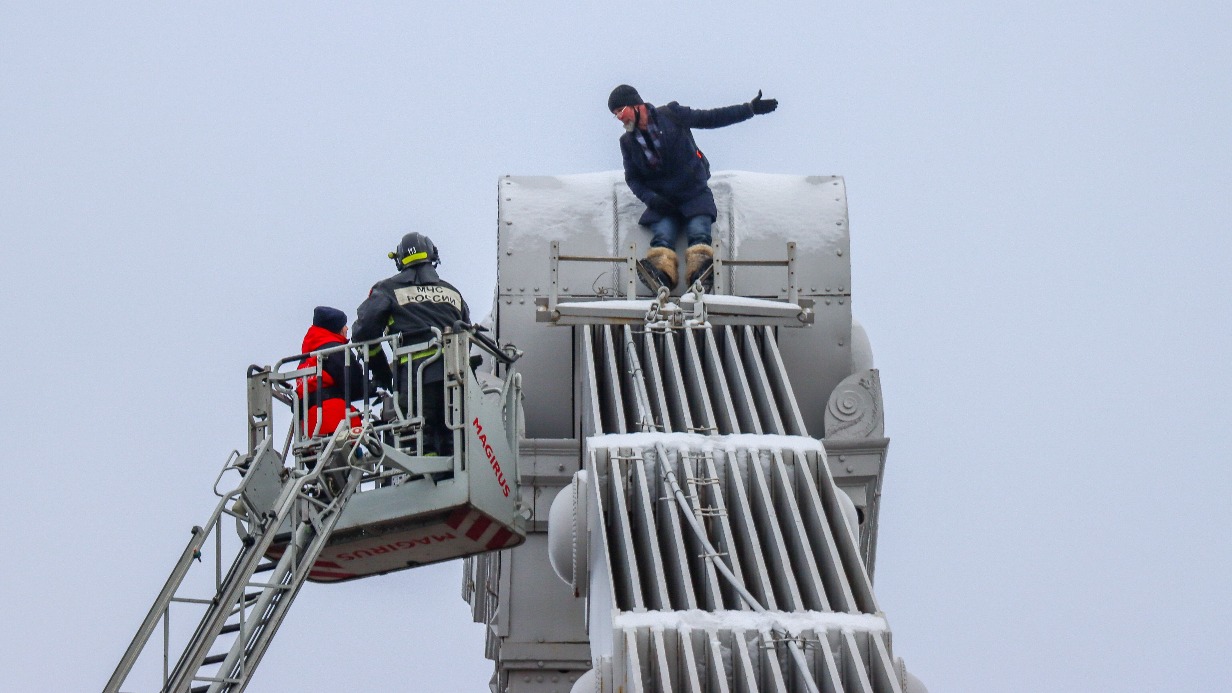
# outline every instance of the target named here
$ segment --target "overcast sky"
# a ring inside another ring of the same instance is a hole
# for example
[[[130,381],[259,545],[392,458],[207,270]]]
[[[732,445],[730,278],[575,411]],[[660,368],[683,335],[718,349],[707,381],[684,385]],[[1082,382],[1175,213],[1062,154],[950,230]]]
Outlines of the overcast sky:
[[[747,101],[759,88],[782,104],[775,114],[697,137],[715,169],[845,176],[849,194],[855,315],[866,325],[882,375],[890,444],[875,589],[894,631],[894,649],[933,691],[1221,691],[1232,677],[1229,425],[1232,134],[1232,5],[1221,2],[1032,2],[984,3],[521,2],[377,3],[0,3],[0,284],[3,320],[5,493],[0,540],[0,663],[6,691],[100,690],[189,536],[212,509],[211,483],[229,451],[245,445],[244,369],[295,353],[315,304],[353,309],[391,266],[384,254],[410,229],[428,233],[442,249],[443,271],[483,314],[495,284],[496,181],[503,174],[564,174],[619,169],[618,124],[603,107],[610,88],[628,81],[650,102],[712,107]],[[410,690],[426,693],[484,690],[492,668],[460,592],[460,563],[340,585],[305,587],[249,691]]]

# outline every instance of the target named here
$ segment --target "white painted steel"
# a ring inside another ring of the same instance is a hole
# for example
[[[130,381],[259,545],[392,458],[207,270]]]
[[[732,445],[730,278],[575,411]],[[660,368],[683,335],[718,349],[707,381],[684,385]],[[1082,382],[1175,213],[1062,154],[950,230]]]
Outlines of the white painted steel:
[[[669,296],[670,310],[644,293],[630,301],[627,250],[648,240],[636,220],[642,209],[616,172],[562,177],[502,178],[496,329],[526,342],[527,449],[544,437],[574,438],[587,479],[584,487],[535,472],[535,498],[566,488],[553,504],[551,526],[553,555],[577,599],[531,620],[584,612],[588,651],[579,661],[551,660],[592,678],[581,690],[667,691],[902,692],[909,676],[893,656],[889,630],[872,592],[871,569],[886,445],[880,411],[880,389],[864,329],[852,324],[848,229],[843,179],[716,172],[711,182],[720,214],[714,228],[717,296]],[[538,584],[501,561],[486,559],[483,578],[500,571],[496,611],[529,599],[543,604]],[[500,642],[515,637],[516,624],[490,642],[498,692],[518,666]],[[856,398],[844,395],[832,416],[828,406],[840,384],[864,371]],[[602,261],[549,264],[553,243],[558,257],[603,257]],[[552,654],[561,643],[549,640],[520,649]],[[512,693],[547,693],[552,688],[527,684]],[[845,432],[830,441],[831,420]]]

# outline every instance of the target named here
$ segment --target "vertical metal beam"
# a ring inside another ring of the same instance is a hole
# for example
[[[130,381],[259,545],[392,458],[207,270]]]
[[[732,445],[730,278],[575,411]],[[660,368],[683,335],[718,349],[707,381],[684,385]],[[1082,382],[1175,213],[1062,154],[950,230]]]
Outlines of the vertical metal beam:
[[[868,635],[872,645],[870,649],[871,669],[871,680],[878,693],[903,693],[902,688],[896,673],[892,658],[882,633],[873,632]]]
[[[582,437],[603,433],[602,419],[598,379],[592,331],[588,325],[577,328],[581,335],[581,347],[583,368],[582,409]]]
[[[759,646],[761,662],[761,678],[762,690],[777,693],[788,693],[789,691],[783,674],[774,640],[773,634],[767,630],[761,630]]]
[[[756,520],[748,498],[747,483],[741,471],[737,453],[724,454],[725,463],[721,465],[726,469],[726,492],[730,502],[733,533],[737,543],[739,558],[743,561],[746,568],[745,578],[746,588],[767,610],[779,610],[779,605],[774,593],[757,529]],[[755,579],[749,581],[747,576],[750,571]]]
[[[660,430],[666,433],[673,431],[670,411],[669,411],[663,383],[663,363],[658,354],[655,344],[656,334],[648,331],[642,334],[644,372],[647,380],[647,390],[656,422]]]
[[[602,388],[610,418],[605,423],[605,432],[626,433],[628,429],[626,424],[625,409],[626,401],[621,388],[620,368],[618,363],[619,355],[615,350],[611,326],[602,324],[600,339],[602,364],[601,368]]]
[[[776,513],[795,569],[794,573],[807,609],[821,611],[831,611],[831,605],[827,599],[814,556],[814,548],[808,538],[801,515],[796,503],[794,486],[791,475],[785,465],[781,451],[775,449],[772,453],[771,472]]]
[[[860,557],[859,548],[851,532],[842,531],[833,533],[835,543],[859,609],[865,613],[879,613],[867,571]],[[824,458],[816,459],[815,455],[824,455],[824,452],[818,453],[808,452],[809,460],[817,471],[818,491],[830,527],[846,528],[846,519],[836,495],[839,491],[830,475],[829,466]]]
[[[687,399],[684,395],[685,389],[677,346],[678,335],[673,331],[668,331],[664,336],[664,349],[666,360],[666,375],[664,385],[668,406],[674,419],[674,429],[680,431],[690,431],[694,430],[693,420]]]
[[[845,631],[841,633],[842,642],[841,653],[844,675],[844,688],[855,693],[874,693],[872,686],[867,674],[859,648],[851,631]]]
[[[783,435],[785,431],[769,381],[767,377],[753,327],[745,325],[744,330],[744,339],[743,362],[750,377],[749,381],[760,416],[765,433]]]
[[[688,329],[680,331],[684,346],[685,384],[694,415],[695,431],[706,433],[718,433],[715,416],[706,385],[705,376],[696,344],[695,334],[699,329]]]
[[[647,607],[656,610],[667,610],[671,608],[666,582],[663,562],[657,539],[658,535],[655,520],[657,493],[657,487],[648,480],[645,460],[638,455],[631,460],[633,474],[630,503],[630,510],[634,515],[633,524],[633,533],[644,570],[647,574],[642,576],[647,588],[645,595]],[[656,488],[656,496],[651,496],[651,488]]]
[[[791,383],[786,371],[772,328],[762,328],[761,333],[764,340],[764,360],[768,377],[773,389],[778,406],[782,413],[787,434],[804,436],[808,435]]]
[[[550,289],[548,297],[548,307],[549,313],[554,314],[557,308],[558,300],[558,294],[560,286],[559,279],[559,271],[560,245],[559,241],[553,240],[550,246]]]
[[[624,366],[622,370],[624,389],[631,399],[634,409],[634,420],[630,423],[632,429],[642,432],[654,431],[656,427],[647,389],[645,374],[638,353],[639,349],[633,338],[632,328],[626,325],[621,328],[621,336],[617,340],[623,359]]]
[[[611,457],[609,463],[608,481],[610,490],[610,505],[609,534],[612,553],[610,560],[618,601],[617,608],[628,611],[645,609],[645,602],[642,592],[637,553],[634,547],[626,499],[627,495],[623,482],[624,472],[622,462],[618,457]],[[625,603],[620,603],[623,596]]]
[[[705,555],[705,547],[695,540],[692,533],[686,532],[685,539],[690,551],[690,561],[695,574],[700,573],[702,592],[699,596],[699,606],[704,609],[713,611],[723,609],[723,600],[716,571],[712,560]],[[703,508],[707,506],[702,497],[702,485],[710,483],[694,474],[691,456],[696,454],[683,447],[678,450],[677,476],[684,479],[690,494],[690,502],[695,516],[703,525],[709,523]]]
[[[627,246],[628,254],[626,260],[626,300],[636,300],[636,265],[637,259],[636,243],[631,243]]]
[[[699,608],[693,586],[690,556],[684,544],[684,534],[678,507],[665,483],[660,483],[657,490],[660,498],[658,514],[659,541],[664,553],[664,567],[674,610],[678,610]],[[658,451],[646,450],[643,455],[658,455]],[[671,451],[667,450],[669,457],[665,462],[669,467]]]
[[[654,683],[652,690],[656,693],[673,693],[672,680],[676,678],[675,674],[677,669],[669,659],[668,655],[664,630],[656,627],[651,629],[650,650],[651,660],[654,664],[655,671],[652,672],[652,679]]]
[[[841,611],[855,613],[859,610],[843,565],[843,559],[837,547],[817,486],[826,480],[815,481],[819,473],[814,468],[817,463],[809,460],[807,456],[795,455],[796,491],[802,518],[805,528],[815,552],[821,557],[821,576],[832,608]]]
[[[749,496],[763,546],[766,550],[766,562],[782,609],[793,611],[805,609],[798,585],[793,572],[783,535],[775,517],[776,513],[763,467],[761,450],[748,449],[747,475],[750,481]]]
[[[703,359],[704,370],[714,407],[714,413],[719,434],[740,433],[736,414],[728,387],[728,377],[722,366],[722,361],[712,328],[708,327],[698,331],[700,338],[704,340]]]
[[[844,693],[845,689],[842,680],[841,671],[827,632],[816,633],[817,639],[816,647],[818,651],[819,667],[819,687],[822,693]]]
[[[711,629],[705,632],[705,650],[704,654],[705,662],[704,667],[706,672],[705,689],[708,693],[732,693],[728,683],[729,676],[723,655],[723,647],[720,641],[718,631]],[[732,657],[734,661],[734,652]]]
[[[748,638],[743,630],[736,628],[731,631],[731,648],[733,693],[758,693],[759,689],[757,672],[749,653],[750,645]]]
[[[727,555],[719,559],[724,561],[735,575],[740,576],[744,575],[740,560],[740,552],[731,525],[730,512],[723,491],[725,482],[723,474],[720,470],[725,470],[725,466],[717,464],[713,453],[705,459],[705,474],[712,479],[717,479],[718,483],[706,487],[709,493],[705,498],[710,506],[714,508],[716,515],[711,521],[717,525],[717,540],[714,547]],[[734,588],[724,581],[720,586],[724,595],[723,601],[727,609],[746,610],[750,608],[743,599],[739,598]]]

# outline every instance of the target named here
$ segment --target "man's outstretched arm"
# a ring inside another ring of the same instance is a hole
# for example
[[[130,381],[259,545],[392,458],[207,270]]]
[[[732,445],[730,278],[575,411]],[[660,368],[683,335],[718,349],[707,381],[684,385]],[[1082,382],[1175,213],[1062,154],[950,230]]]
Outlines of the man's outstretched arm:
[[[748,103],[713,109],[694,109],[676,104],[672,105],[677,118],[681,123],[690,128],[707,129],[717,128],[741,122],[754,116],[772,112],[777,109],[778,103],[776,99],[765,99],[759,89],[758,94]]]

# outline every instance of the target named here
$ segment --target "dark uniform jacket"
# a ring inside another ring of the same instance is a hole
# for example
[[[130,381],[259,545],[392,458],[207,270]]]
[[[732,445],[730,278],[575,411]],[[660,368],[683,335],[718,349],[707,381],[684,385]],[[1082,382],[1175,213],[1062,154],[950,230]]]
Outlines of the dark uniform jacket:
[[[717,218],[717,208],[707,182],[710,177],[709,163],[694,141],[690,128],[713,129],[737,123],[753,117],[753,110],[747,103],[714,109],[694,109],[672,102],[660,108],[647,103],[647,119],[659,132],[659,146],[654,149],[659,161],[652,163],[647,156],[646,149],[639,140],[637,130],[623,134],[620,139],[626,181],[632,192],[649,207],[638,222],[649,226],[665,217],[654,207],[663,206],[686,218],[699,215],[708,215],[713,220]],[[649,133],[641,132],[642,139],[653,142]]]
[[[423,263],[406,269],[374,285],[368,297],[359,307],[352,337],[355,342],[373,340],[387,334],[402,333],[404,346],[425,342],[433,337],[432,327],[443,331],[459,320],[470,323],[469,308],[458,290],[452,284],[440,279],[431,264]],[[425,383],[443,378],[443,362],[437,360],[425,373]]]

